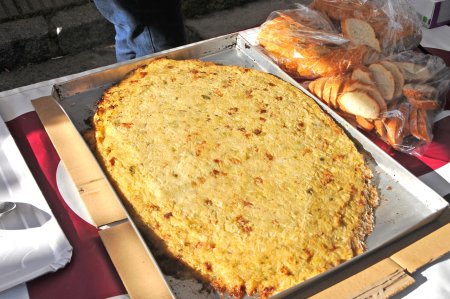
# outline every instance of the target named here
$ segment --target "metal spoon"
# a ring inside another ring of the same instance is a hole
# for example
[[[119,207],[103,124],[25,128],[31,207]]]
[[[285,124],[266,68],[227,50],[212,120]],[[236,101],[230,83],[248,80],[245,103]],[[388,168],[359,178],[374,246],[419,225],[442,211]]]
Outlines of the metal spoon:
[[[10,212],[16,208],[16,204],[14,202],[10,202],[6,201],[7,202],[0,202],[0,218]]]

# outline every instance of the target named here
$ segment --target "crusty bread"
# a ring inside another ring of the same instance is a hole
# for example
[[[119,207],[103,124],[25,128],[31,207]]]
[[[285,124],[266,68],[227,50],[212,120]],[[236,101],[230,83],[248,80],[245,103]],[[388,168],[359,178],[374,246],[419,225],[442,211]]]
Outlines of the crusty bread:
[[[338,98],[342,93],[345,86],[345,82],[348,80],[348,76],[344,75],[340,76],[336,76],[334,79],[330,96],[330,103],[333,107],[337,108],[338,106]]]
[[[360,116],[357,116],[355,117],[356,121],[361,128],[368,132],[372,131],[374,127],[373,120],[369,120]]]
[[[418,136],[416,136],[425,141],[427,142],[431,142],[432,138],[431,129],[428,122],[427,112],[426,111],[422,109],[418,109],[417,112],[417,118]]]
[[[374,49],[378,52],[382,52],[381,51],[380,43],[375,34],[374,30],[369,23],[359,19],[353,18],[346,18],[341,21],[341,27],[343,35],[355,44],[360,45],[366,45]]]
[[[375,81],[377,87],[384,99],[388,101],[392,100],[394,95],[395,89],[395,82],[392,73],[388,70],[382,65],[378,63],[374,63],[369,66],[369,70],[370,70]]]
[[[380,113],[383,113],[387,111],[387,105],[383,97],[376,87],[370,84],[366,84],[359,81],[350,80],[345,83],[344,91],[352,91],[358,89],[362,90],[366,90],[370,96],[374,98],[378,103],[380,107]]]
[[[386,60],[379,62],[389,71],[390,71],[393,76],[395,85],[394,98],[400,97],[402,94],[402,90],[405,83],[404,75],[402,73],[396,64]]]
[[[403,86],[402,90],[404,95],[408,98],[415,98],[423,100],[432,100],[437,99],[439,92],[436,88],[430,85],[426,84],[414,84],[410,83]]]
[[[384,124],[383,119],[375,119],[374,121],[374,125],[376,133],[383,139],[386,137],[386,129]]]
[[[378,117],[380,113],[380,107],[378,103],[374,98],[370,96],[367,90],[357,89],[356,90],[345,92],[340,96],[338,100],[339,106],[343,111],[359,116],[370,119],[374,119]]]
[[[399,106],[399,108],[398,109],[401,114],[402,126],[402,133],[403,137],[410,135],[409,123],[410,113],[410,106],[408,103],[404,102],[402,102]]]
[[[314,0],[310,7],[320,11],[329,17],[330,19],[338,21],[349,18],[356,18],[370,21],[372,26],[374,25],[371,23],[381,23],[389,20],[382,10],[378,9],[375,5],[368,1],[352,0],[339,1],[333,0]]]
[[[420,84],[408,83],[403,88],[403,93],[407,99],[409,103],[419,109],[428,110],[432,110],[439,109],[442,104],[438,99],[439,91],[431,85],[425,84]]]
[[[395,148],[396,148],[403,143],[403,136],[401,133],[401,126],[402,120],[398,117],[392,117],[390,118],[386,118],[384,121],[386,132],[386,136],[387,142]]]
[[[397,65],[400,70],[403,74],[406,82],[424,82],[430,79],[432,75],[429,69],[425,66],[420,65],[410,62],[404,62],[392,61],[393,63]]]
[[[418,117],[418,110],[416,107],[412,106],[410,111],[409,122],[409,127],[411,135],[419,139],[420,139],[419,135],[420,136],[418,128],[418,121],[417,123]]]
[[[351,79],[359,81],[366,84],[375,85],[375,82],[373,78],[370,70],[366,67],[362,65],[355,67],[352,73],[351,78]]]
[[[324,86],[328,79],[327,77],[323,77],[313,81],[312,87],[313,89],[311,90],[318,98],[322,100],[328,105],[329,105],[329,102],[325,101],[323,97]]]
[[[432,138],[430,128],[428,122],[427,112],[425,110],[421,109],[417,109],[414,105],[411,109],[410,120],[410,129],[411,135],[412,135],[418,139],[423,140],[427,142],[430,142]]]
[[[408,102],[412,105],[419,109],[428,110],[436,110],[440,108],[442,104],[439,101],[435,100],[429,100],[421,98],[409,97],[408,98]]]
[[[330,97],[331,99],[331,93],[334,82],[334,77],[328,77],[326,81],[325,82],[323,89],[323,100],[329,104],[331,107],[331,102]]]

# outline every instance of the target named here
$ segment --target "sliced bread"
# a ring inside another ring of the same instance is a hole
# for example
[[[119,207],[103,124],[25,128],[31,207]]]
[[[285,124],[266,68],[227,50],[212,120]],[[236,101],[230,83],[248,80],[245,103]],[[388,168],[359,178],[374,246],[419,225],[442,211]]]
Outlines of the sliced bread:
[[[418,129],[418,125],[417,120],[418,110],[416,107],[412,107],[410,112],[409,121],[409,127],[411,135],[419,139],[422,139],[418,136],[420,136]]]
[[[332,86],[334,82],[334,77],[328,77],[324,84],[322,96],[323,96],[323,100],[331,107],[333,108],[333,106],[330,100],[330,96],[332,88]]]
[[[357,89],[353,91],[345,92],[339,97],[338,102],[340,109],[348,113],[370,119],[374,119],[378,117],[380,112],[380,107],[378,103],[374,98],[370,96],[368,92],[364,90]]]
[[[400,70],[403,74],[406,82],[424,82],[431,78],[432,75],[429,69],[425,66],[424,66],[409,62],[392,62],[395,64],[399,67]]]
[[[423,100],[433,100],[438,98],[439,92],[436,88],[430,85],[426,84],[414,84],[410,83],[405,85],[402,89],[403,93],[404,94],[406,98],[415,98]]]
[[[344,91],[352,91],[357,89],[366,90],[369,94],[372,97],[377,101],[380,107],[380,113],[384,113],[387,109],[387,105],[383,97],[376,87],[372,85],[363,83],[359,81],[349,80],[346,84],[344,88]]]
[[[403,136],[401,133],[401,119],[398,117],[391,117],[393,118],[388,118],[384,120],[385,127],[386,131],[386,136],[387,142],[393,146],[395,149],[399,145],[403,143]]]
[[[410,106],[408,103],[404,102],[400,104],[398,109],[401,114],[402,122],[402,133],[404,137],[410,135],[409,123],[410,113]]]
[[[419,138],[426,141],[426,142],[430,142],[432,139],[431,129],[428,123],[428,119],[426,111],[422,109],[418,109],[417,112],[417,123]]]
[[[378,89],[385,100],[389,101],[393,99],[395,90],[395,82],[392,73],[388,70],[382,65],[378,63],[372,63],[369,67]]]
[[[367,67],[363,66],[357,66],[353,71],[351,77],[351,79],[359,81],[366,84],[375,85],[375,83],[370,70]]]
[[[342,94],[345,84],[345,83],[348,79],[348,77],[346,76],[338,76],[336,77],[335,78],[334,83],[333,83],[330,96],[330,102],[336,109],[338,106],[338,102],[337,104],[338,97]]]
[[[385,60],[380,62],[388,71],[390,71],[393,76],[395,85],[394,95],[394,99],[402,95],[402,89],[405,83],[404,75],[403,74],[400,70],[397,65],[389,61]]]
[[[409,103],[419,109],[428,110],[433,110],[441,108],[441,102],[437,99],[438,97],[439,91],[431,85],[423,84],[417,84],[409,83],[404,86],[402,91]]]
[[[374,125],[376,133],[383,139],[386,137],[386,129],[384,123],[382,119],[377,119],[375,120],[374,121]]]
[[[373,130],[374,126],[373,121],[371,120],[369,120],[360,116],[356,116],[356,121],[359,126],[366,131],[368,131],[369,132]]]
[[[374,30],[371,25],[363,20],[354,18],[349,18],[341,20],[341,26],[343,35],[357,45],[366,45],[374,49],[378,52],[381,52],[380,42],[377,38]]]

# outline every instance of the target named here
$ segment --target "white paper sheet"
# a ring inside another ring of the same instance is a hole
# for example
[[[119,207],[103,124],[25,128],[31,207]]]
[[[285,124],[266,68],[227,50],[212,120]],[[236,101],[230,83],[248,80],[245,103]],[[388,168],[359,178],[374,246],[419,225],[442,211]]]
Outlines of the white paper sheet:
[[[450,51],[450,26],[442,26],[436,28],[430,29],[422,28],[422,40],[420,44],[422,47],[429,48],[441,49],[443,50]]]
[[[0,117],[0,201],[12,201],[16,203],[16,209],[0,218],[0,292],[49,272],[53,272],[63,267],[70,261],[72,254],[72,248],[58,224],[16,145],[3,120]]]

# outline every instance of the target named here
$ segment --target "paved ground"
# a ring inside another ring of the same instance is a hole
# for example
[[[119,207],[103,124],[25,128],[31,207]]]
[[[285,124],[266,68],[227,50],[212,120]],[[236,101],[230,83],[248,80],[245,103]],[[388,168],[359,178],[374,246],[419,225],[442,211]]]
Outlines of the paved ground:
[[[115,63],[114,40],[111,34],[111,29],[104,26],[99,19],[92,4],[88,4],[81,7],[77,7],[70,11],[62,12],[52,18],[52,23],[61,25],[57,36],[50,37],[50,46],[53,39],[57,39],[58,49],[52,51],[63,55],[40,63],[30,64],[11,70],[5,68],[0,71],[0,91],[7,90],[26,85],[84,71],[98,67]],[[188,34],[189,42],[192,42],[243,30],[260,25],[272,11],[282,9],[291,8],[300,1],[288,0],[260,0],[237,7],[216,12],[196,18],[187,19],[185,23]],[[24,32],[20,32],[24,40],[37,34],[41,34],[37,28],[43,22],[39,17],[30,23],[18,24],[24,28]],[[101,36],[109,36],[102,46],[90,47]],[[46,41],[38,40],[35,48],[27,48],[28,54],[23,55],[33,55],[37,50],[37,46],[41,45]],[[21,59],[15,51],[12,59]],[[3,37],[0,29],[0,39],[8,40],[8,36]],[[13,51],[9,47],[4,52]],[[10,30],[18,30],[16,26]],[[96,23],[98,26],[88,26]]]

